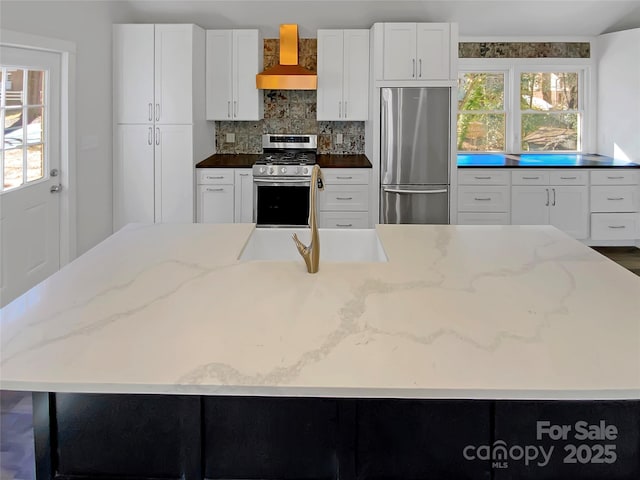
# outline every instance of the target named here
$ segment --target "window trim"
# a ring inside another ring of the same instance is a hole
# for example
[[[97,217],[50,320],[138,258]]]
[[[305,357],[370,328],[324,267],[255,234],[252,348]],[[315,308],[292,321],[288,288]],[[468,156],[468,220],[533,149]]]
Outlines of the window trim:
[[[596,107],[597,103],[595,97],[596,88],[593,58],[581,59],[551,58],[499,58],[483,59],[477,58],[467,59],[462,57],[459,61],[459,73],[474,72],[509,71],[505,78],[505,106],[506,112],[505,153],[521,154],[530,152],[522,151],[520,125],[521,119],[519,106],[520,84],[520,72],[529,71],[562,71],[577,72],[581,83],[579,91],[579,110],[582,116],[580,137],[581,151],[542,151],[535,154],[572,153],[584,154],[595,152],[596,142]],[[458,153],[484,153],[482,152],[472,152],[458,151]],[[483,152],[487,153],[499,153],[497,152]]]

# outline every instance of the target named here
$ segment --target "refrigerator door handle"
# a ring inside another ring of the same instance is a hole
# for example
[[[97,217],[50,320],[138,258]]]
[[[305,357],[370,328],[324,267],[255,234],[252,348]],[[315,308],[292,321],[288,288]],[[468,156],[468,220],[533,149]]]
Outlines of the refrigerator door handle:
[[[384,193],[415,194],[431,194],[442,193],[446,193],[449,191],[446,189],[424,190],[411,190],[403,189],[387,188],[383,188]]]

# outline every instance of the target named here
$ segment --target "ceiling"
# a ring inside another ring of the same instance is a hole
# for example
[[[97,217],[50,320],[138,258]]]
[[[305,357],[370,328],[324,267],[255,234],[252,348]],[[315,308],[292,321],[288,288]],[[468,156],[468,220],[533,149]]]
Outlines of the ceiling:
[[[458,22],[461,36],[476,37],[516,36],[520,37],[543,36],[549,37],[588,36],[640,27],[640,0],[604,0],[594,1],[572,0],[458,0],[440,1],[430,0],[414,1],[392,0],[279,0],[275,1],[267,0],[118,0],[119,7],[127,9],[132,21],[149,23],[178,22],[195,23],[205,28],[259,28],[265,37],[277,37],[279,23],[298,23],[301,37],[315,37],[317,28],[368,28],[375,22],[392,21]]]

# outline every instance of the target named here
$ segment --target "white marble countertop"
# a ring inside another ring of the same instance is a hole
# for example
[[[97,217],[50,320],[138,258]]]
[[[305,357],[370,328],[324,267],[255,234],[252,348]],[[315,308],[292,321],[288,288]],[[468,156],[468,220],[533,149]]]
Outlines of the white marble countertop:
[[[377,226],[389,263],[322,263],[318,275],[307,274],[303,262],[239,262],[237,258],[254,227],[250,224],[222,225],[131,225],[121,230],[0,311],[0,388],[39,391],[275,395],[354,397],[534,399],[595,399],[640,398],[640,278],[552,227],[484,226]]]

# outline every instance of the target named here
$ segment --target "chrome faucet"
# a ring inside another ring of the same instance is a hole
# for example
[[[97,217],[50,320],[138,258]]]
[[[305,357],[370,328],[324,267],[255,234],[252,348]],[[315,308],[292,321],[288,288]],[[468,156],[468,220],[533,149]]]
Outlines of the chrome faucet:
[[[317,164],[313,166],[311,177],[310,188],[309,223],[311,231],[311,241],[309,246],[304,245],[294,232],[293,239],[299,252],[303,258],[306,264],[309,273],[316,273],[319,268],[320,246],[318,229],[317,224],[317,190],[323,190],[324,186],[324,179],[320,168]]]

